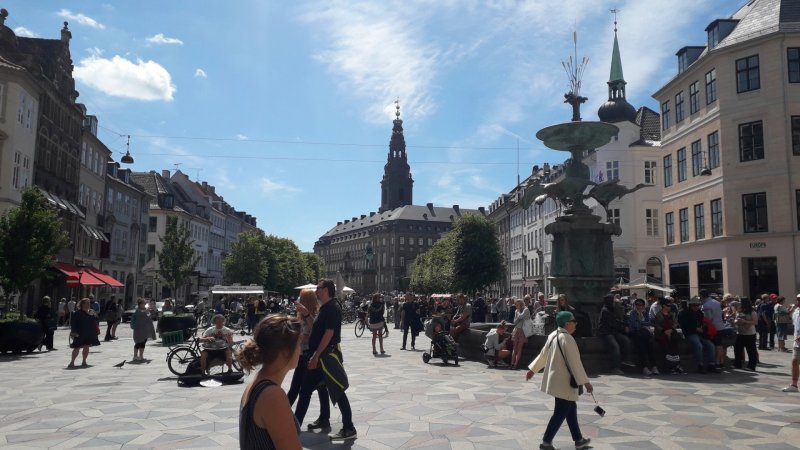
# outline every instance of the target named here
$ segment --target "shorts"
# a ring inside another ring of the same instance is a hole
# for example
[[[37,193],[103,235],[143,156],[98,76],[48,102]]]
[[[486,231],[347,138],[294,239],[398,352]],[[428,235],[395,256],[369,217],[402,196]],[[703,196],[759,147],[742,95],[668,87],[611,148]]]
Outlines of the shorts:
[[[777,324],[776,325],[776,338],[779,340],[786,340],[787,338],[788,324],[779,323]]]
[[[147,340],[146,338],[145,340],[141,342],[135,343],[134,348],[135,349],[141,349],[145,348],[145,347]]]
[[[794,346],[793,349],[793,358],[791,358],[795,361],[800,361],[800,347]]]

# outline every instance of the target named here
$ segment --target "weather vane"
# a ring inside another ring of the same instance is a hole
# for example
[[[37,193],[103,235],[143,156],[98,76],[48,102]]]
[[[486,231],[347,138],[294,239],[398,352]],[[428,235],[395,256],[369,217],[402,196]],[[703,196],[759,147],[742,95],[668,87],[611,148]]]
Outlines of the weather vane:
[[[579,61],[577,57],[577,31],[573,31],[574,57],[570,56],[568,61],[562,61],[562,65],[567,73],[570,84],[570,92],[564,95],[565,101],[573,107],[573,114],[572,121],[581,121],[580,112],[580,105],[588,100],[586,97],[580,96],[581,83],[585,69],[589,59],[585,56]]]

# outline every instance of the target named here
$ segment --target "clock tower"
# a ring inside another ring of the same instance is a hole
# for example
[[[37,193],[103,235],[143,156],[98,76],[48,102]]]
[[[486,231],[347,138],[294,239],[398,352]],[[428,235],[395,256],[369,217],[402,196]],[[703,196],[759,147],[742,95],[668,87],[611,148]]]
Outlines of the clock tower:
[[[384,173],[381,183],[381,205],[379,212],[385,212],[403,206],[412,204],[413,181],[407,160],[406,147],[400,115],[399,101],[395,101],[396,110],[395,114],[396,118],[393,122],[393,128],[389,148],[388,158],[384,168]]]

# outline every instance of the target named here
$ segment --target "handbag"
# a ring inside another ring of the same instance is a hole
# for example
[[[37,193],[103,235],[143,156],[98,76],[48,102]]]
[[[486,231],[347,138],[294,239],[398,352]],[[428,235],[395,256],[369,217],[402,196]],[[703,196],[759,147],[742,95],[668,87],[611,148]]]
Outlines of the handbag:
[[[558,337],[560,333],[557,333],[555,339],[563,358],[569,374],[570,376],[570,386],[578,389],[578,394],[581,395],[583,394],[583,386],[578,384],[570,368],[566,358],[560,344]]]

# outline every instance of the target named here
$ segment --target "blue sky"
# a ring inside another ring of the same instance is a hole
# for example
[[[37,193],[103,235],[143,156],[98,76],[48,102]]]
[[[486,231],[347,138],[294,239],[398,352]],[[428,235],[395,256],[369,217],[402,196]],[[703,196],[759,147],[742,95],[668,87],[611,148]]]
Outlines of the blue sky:
[[[380,204],[379,185],[388,148],[394,99],[400,100],[413,177],[415,204],[459,205],[463,208],[484,207],[515,185],[517,174],[517,144],[523,179],[533,164],[562,162],[567,154],[547,150],[534,138],[537,129],[570,119],[570,108],[561,101],[569,85],[560,62],[572,54],[572,31],[578,29],[578,55],[590,57],[582,88],[589,100],[583,109],[583,120],[596,120],[597,107],[606,100],[613,31],[612,7],[619,9],[619,36],[629,102],[658,109],[649,95],[677,72],[675,52],[684,45],[704,45],[707,23],[733,13],[744,1],[716,0],[546,0],[518,1],[421,0],[352,2],[332,1],[171,1],[101,2],[6,0],[7,25],[21,34],[56,39],[64,20],[69,21],[72,34],[71,50],[81,102],[100,119],[100,137],[120,159],[129,133],[136,171],[180,168],[191,177],[207,181],[236,208],[255,215],[264,231],[293,239],[304,250],[311,250],[315,240],[338,221],[377,210]]]

